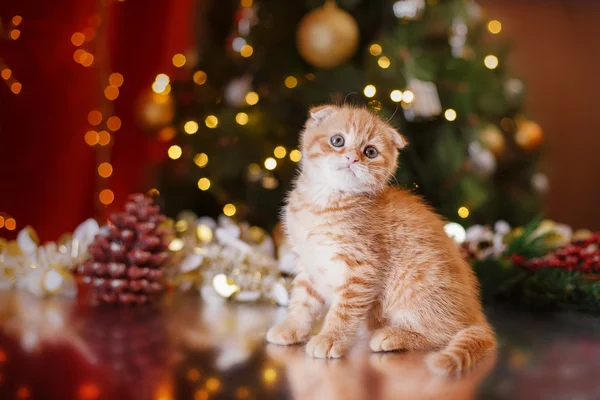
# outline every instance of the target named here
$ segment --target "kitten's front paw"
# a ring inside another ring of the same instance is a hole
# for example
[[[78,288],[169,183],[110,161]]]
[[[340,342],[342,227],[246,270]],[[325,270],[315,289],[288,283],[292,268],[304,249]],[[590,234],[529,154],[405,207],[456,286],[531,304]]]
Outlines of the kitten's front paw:
[[[274,326],[268,330],[266,337],[268,342],[280,345],[289,345],[306,342],[310,336],[310,330],[307,328],[298,327],[286,322]]]
[[[344,355],[348,351],[350,344],[342,340],[339,336],[331,334],[320,334],[314,337],[306,344],[306,351],[308,355],[317,358],[338,358]]]

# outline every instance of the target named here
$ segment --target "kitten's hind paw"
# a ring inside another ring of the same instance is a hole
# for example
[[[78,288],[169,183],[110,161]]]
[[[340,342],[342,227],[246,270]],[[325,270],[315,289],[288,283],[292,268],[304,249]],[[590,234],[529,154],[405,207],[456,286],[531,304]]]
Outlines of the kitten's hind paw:
[[[301,327],[294,326],[288,323],[282,323],[277,325],[276,325],[269,329],[266,336],[267,341],[274,344],[283,345],[289,345],[307,342],[310,336],[310,329]]]
[[[317,358],[338,358],[344,355],[349,349],[350,345],[335,335],[327,334],[320,334],[314,337],[306,344],[306,351],[308,355]]]

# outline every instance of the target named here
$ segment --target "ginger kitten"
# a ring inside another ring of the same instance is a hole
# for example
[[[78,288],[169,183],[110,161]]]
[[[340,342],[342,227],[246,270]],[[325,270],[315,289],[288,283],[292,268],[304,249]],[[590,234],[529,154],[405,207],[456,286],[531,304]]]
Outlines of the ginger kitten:
[[[398,151],[407,144],[405,139],[392,127],[365,109],[345,106],[326,105],[312,109],[301,138],[301,170],[283,213],[286,230],[298,256],[297,269],[287,319],[268,330],[267,340],[274,344],[288,345],[307,341],[306,352],[315,358],[337,358],[345,354],[354,342],[361,326],[366,322],[372,332],[369,346],[373,352],[432,349],[439,350],[427,355],[426,363],[433,372],[443,375],[460,373],[469,369],[479,360],[496,348],[495,336],[482,311],[476,278],[454,243],[444,232],[442,219],[413,194],[389,185],[389,180],[396,172]],[[329,308],[321,333],[311,338],[312,325],[327,307]]]

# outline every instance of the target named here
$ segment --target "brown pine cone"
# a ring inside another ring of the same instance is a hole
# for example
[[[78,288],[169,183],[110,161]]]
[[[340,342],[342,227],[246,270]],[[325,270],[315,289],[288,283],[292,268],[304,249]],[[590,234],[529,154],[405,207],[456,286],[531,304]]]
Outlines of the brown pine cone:
[[[173,233],[159,226],[167,218],[160,211],[152,198],[142,194],[129,195],[123,212],[111,215],[109,219],[110,223],[105,232],[97,236],[88,249],[92,258],[76,269],[81,282],[91,287],[92,302],[99,304],[140,304],[150,302],[160,297],[165,289],[164,272],[169,256],[166,237]]]

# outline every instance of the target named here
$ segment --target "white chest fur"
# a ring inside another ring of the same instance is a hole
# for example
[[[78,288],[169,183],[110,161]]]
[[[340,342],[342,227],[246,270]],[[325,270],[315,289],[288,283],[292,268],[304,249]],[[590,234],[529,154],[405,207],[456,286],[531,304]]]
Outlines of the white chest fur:
[[[286,216],[287,229],[299,259],[298,267],[307,273],[319,293],[328,300],[332,299],[336,289],[344,283],[348,269],[345,264],[336,258],[340,251],[340,244],[331,238],[341,235],[342,227],[327,223],[327,218],[314,214],[306,209],[293,212],[287,211]]]

